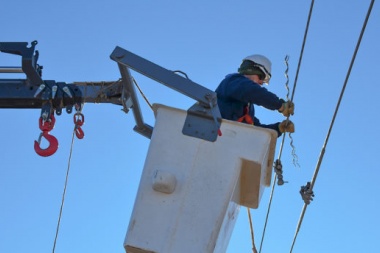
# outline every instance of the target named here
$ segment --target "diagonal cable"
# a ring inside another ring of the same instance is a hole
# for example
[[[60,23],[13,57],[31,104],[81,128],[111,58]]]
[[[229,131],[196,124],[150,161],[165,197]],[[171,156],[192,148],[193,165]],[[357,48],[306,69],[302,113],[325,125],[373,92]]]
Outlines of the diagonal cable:
[[[363,36],[374,2],[374,0],[372,0],[369,7],[363,26],[356,46],[346,77],[336,107],[329,129],[324,143],[322,147],[320,155],[310,184],[310,190],[312,190],[318,175],[319,170],[325,153],[326,148],[332,129],[339,109],[341,101],[343,97],[352,68]],[[291,246],[290,253],[293,250],[296,240],[299,231],[305,214],[307,208],[307,204],[304,204],[301,213],[297,226],[293,241]]]
[[[65,199],[66,192],[68,181],[69,174],[71,161],[72,153],[73,149],[74,139],[75,129],[72,134],[71,146],[69,156],[68,163],[65,180],[64,187],[63,191],[62,196],[61,202],[59,215],[57,223],[55,236],[53,246],[52,253],[56,252],[55,251],[57,241],[60,227],[61,218],[62,216]]]
[[[302,45],[296,73],[293,90],[292,92],[291,99],[289,100],[293,101],[293,99],[297,83],[298,77],[299,72],[302,60],[304,48],[306,43],[307,36],[313,8],[314,4],[314,0],[312,0],[311,3],[310,7],[306,26]],[[261,253],[263,243],[265,235],[266,228],[269,216],[270,209],[273,197],[275,187],[275,183],[277,179],[277,173],[274,177],[273,184],[270,196],[270,201],[269,201],[267,213],[261,240],[259,251],[259,253]],[[285,135],[284,133],[282,140],[279,153],[279,160],[280,160],[282,153],[283,146],[285,139]]]

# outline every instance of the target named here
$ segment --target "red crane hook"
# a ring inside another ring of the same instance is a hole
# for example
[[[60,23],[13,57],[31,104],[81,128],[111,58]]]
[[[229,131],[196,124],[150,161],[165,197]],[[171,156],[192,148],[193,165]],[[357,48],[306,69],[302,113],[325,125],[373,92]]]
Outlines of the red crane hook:
[[[76,135],[78,139],[83,139],[84,137],[84,132],[81,127],[84,123],[84,115],[80,112],[76,112],[74,116],[74,122],[75,126],[74,130]]]
[[[84,132],[81,127],[77,125],[74,130],[76,135],[78,139],[83,139],[84,137]]]
[[[58,140],[53,136],[48,133],[50,132],[44,131],[40,134],[39,140],[34,142],[34,148],[36,153],[41,156],[45,157],[50,156],[56,152],[58,148]],[[46,149],[42,149],[40,146],[41,140],[43,136],[49,143],[49,145]]]

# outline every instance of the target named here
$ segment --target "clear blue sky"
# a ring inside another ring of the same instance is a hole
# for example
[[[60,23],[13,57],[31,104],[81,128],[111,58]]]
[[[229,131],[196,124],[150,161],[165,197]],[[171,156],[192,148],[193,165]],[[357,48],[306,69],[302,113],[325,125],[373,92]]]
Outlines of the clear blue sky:
[[[225,1],[138,1],[104,0],[28,1],[12,0],[1,3],[1,24],[0,41],[30,42],[37,39],[44,79],[64,82],[117,80],[120,76],[117,66],[109,57],[116,45],[120,46],[171,70],[179,69],[187,73],[192,80],[213,90],[225,75],[236,71],[243,57],[256,53],[264,54],[273,61],[272,79],[268,89],[281,97],[285,97],[284,57],[289,54],[289,85],[293,85],[310,5],[310,1],[249,1],[245,0]],[[307,210],[293,252],[378,252],[379,228],[379,195],[378,128],[380,124],[378,104],[380,90],[378,80],[380,52],[379,42],[380,6],[375,3],[326,150],[314,190],[316,197]],[[315,2],[307,40],[294,98],[296,110],[293,120],[297,130],[293,136],[300,167],[293,167],[289,137],[286,141],[282,157],[285,178],[289,183],[280,187],[276,186],[262,252],[289,252],[303,203],[298,192],[301,186],[311,179],[335,109],[370,1],[319,0]],[[117,105],[86,104],[83,111],[85,116],[84,139],[74,141],[69,179],[59,235],[55,252],[124,252],[123,243],[148,146],[150,141],[133,131],[134,119],[132,114],[124,114]],[[33,143],[39,136],[38,120],[40,110],[1,109],[0,142],[0,252],[51,252],[53,244],[68,161],[73,127],[72,114],[63,113],[57,120],[53,134],[59,140],[60,146],[56,154],[47,158],[40,157],[34,152]],[[138,75],[134,76],[151,103],[161,103],[186,110],[194,101],[161,85]],[[251,252],[251,238],[246,210],[242,207],[227,253]],[[259,247],[271,188],[267,188],[259,208],[252,211],[256,247]],[[282,120],[281,114],[260,109],[256,114],[265,124]],[[19,57],[0,53],[0,66],[20,65]],[[145,120],[153,126],[154,118],[149,107],[140,98]],[[0,78],[9,78],[3,73]]]

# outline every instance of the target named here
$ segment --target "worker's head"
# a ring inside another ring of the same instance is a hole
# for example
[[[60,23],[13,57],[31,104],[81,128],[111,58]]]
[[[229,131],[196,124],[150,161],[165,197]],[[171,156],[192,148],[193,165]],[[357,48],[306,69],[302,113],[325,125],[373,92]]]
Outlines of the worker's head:
[[[239,73],[245,75],[250,79],[255,82],[259,84],[267,83],[268,84],[271,77],[271,63],[269,59],[262,55],[256,55],[251,55],[244,58],[238,70]]]

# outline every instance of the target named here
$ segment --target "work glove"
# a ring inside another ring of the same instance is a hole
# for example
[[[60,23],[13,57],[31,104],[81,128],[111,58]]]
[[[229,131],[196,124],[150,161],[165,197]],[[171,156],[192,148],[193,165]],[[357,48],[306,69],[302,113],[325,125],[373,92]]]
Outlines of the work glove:
[[[278,127],[280,132],[283,133],[287,132],[292,133],[294,133],[295,129],[294,123],[291,121],[289,120],[285,120],[281,122]]]
[[[289,116],[294,114],[294,107],[295,107],[293,102],[289,100],[290,101],[285,102],[285,101],[281,99],[283,102],[281,108],[280,107],[279,112],[283,114],[285,117],[289,117]]]

